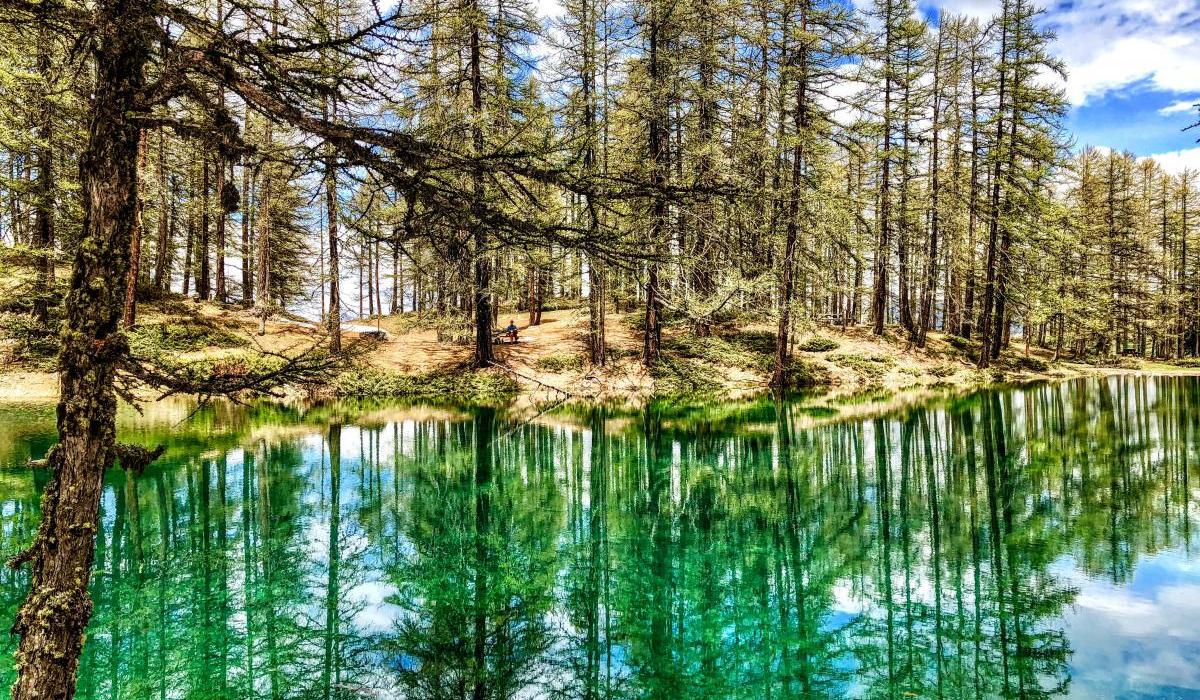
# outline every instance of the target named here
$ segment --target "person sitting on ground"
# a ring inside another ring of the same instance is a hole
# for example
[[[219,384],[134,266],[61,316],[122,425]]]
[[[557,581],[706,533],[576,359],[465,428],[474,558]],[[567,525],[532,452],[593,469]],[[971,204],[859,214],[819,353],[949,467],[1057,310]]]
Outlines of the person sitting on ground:
[[[510,319],[510,322],[508,326],[505,331],[511,343],[518,343],[518,334],[517,336],[518,329],[516,325],[515,326],[515,321]]]

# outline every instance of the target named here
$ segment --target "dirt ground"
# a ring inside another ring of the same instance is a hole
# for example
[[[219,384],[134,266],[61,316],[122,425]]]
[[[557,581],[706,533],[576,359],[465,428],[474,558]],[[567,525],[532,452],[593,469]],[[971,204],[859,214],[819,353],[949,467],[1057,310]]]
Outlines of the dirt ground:
[[[584,361],[587,312],[582,308],[546,312],[540,325],[529,326],[525,315],[501,314],[501,327],[511,318],[518,327],[519,342],[495,345],[500,370],[516,379],[528,401],[539,402],[571,399],[639,401],[655,393],[655,379],[639,362],[642,340],[617,313],[607,315],[606,342],[613,354],[606,367],[592,367]],[[876,338],[866,327],[844,329],[822,329],[796,335],[798,344],[815,335],[833,340],[838,347],[818,352],[795,351],[795,355],[829,377],[829,399],[867,391],[893,392],[982,386],[997,380],[997,374],[977,371],[967,354],[951,345],[942,334],[931,333],[927,347],[921,350],[894,334]],[[471,345],[439,340],[436,329],[425,326],[412,313],[397,317],[361,319],[343,324],[344,339],[350,343],[378,327],[386,332],[385,339],[373,341],[363,361],[380,369],[408,374],[453,370],[465,366],[471,358]],[[298,353],[320,341],[321,331],[314,323],[282,318],[269,321],[264,335],[258,336],[258,321],[248,309],[178,300],[165,305],[143,304],[138,323],[147,324],[198,317],[246,338],[252,346],[271,352]],[[51,400],[57,397],[57,376],[13,366],[0,371],[0,400]],[[732,398],[766,390],[767,375],[736,367],[698,365],[708,383]],[[1058,378],[1115,371],[1060,363],[1042,371],[1008,371],[1007,380]],[[211,348],[181,355],[180,359],[202,359],[242,350]],[[1182,373],[1187,369],[1155,366],[1154,373]],[[746,326],[745,331],[772,331],[765,327]]]

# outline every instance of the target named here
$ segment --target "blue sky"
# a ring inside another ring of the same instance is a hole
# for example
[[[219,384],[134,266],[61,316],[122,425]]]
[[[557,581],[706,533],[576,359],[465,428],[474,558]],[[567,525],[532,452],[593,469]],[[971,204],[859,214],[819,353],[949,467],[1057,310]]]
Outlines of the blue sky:
[[[1054,51],[1067,65],[1066,93],[1073,104],[1067,124],[1078,146],[1088,145],[1131,151],[1141,156],[1152,156],[1174,173],[1185,167],[1200,169],[1200,133],[1181,131],[1200,117],[1191,105],[1200,101],[1200,0],[1042,0],[1046,10],[1042,23],[1057,34]],[[935,11],[942,6],[948,11],[986,18],[997,13],[1001,0],[919,0],[923,11]]]

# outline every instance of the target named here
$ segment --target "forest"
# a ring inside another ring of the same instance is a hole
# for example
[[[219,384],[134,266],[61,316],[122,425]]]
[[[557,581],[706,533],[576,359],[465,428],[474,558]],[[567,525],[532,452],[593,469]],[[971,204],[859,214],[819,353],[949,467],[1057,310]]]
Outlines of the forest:
[[[474,366],[490,365],[500,310],[524,313],[534,325],[546,308],[586,307],[588,360],[604,365],[606,314],[635,314],[646,365],[657,361],[665,323],[703,335],[748,317],[778,328],[773,380],[780,383],[800,331],[817,326],[894,327],[920,348],[931,329],[972,341],[974,361],[985,367],[1016,337],[1063,358],[1194,358],[1200,351],[1194,232],[1195,173],[1170,174],[1148,159],[1074,144],[1063,126],[1062,72],[1034,4],[1005,0],[990,23],[944,14],[922,20],[909,0],[882,0],[863,12],[836,0],[751,2],[569,2],[544,26],[531,2],[418,2],[387,9],[337,0],[317,5],[189,4],[147,31],[131,164],[136,187],[122,323],[134,325],[138,299],[171,293],[246,307],[263,319],[291,311],[325,322],[337,351],[342,319],[413,313],[474,348]],[[73,32],[82,18],[6,5],[0,234],[11,265],[32,271],[4,309],[34,318],[5,317],[9,333],[52,336],[61,317],[67,265],[83,237],[85,152],[98,69]]]
[[[1029,0],[998,0],[991,20],[919,11],[912,0],[878,0],[869,6],[831,0],[566,0],[550,14],[527,0],[416,0],[406,3],[270,0],[0,0],[0,260],[5,284],[0,307],[6,366],[39,353],[56,374],[58,441],[37,464],[49,469],[37,533],[8,563],[30,569],[29,593],[11,628],[20,639],[13,698],[71,697],[92,603],[87,590],[105,469],[115,465],[139,475],[164,448],[117,442],[116,407],[141,395],[260,396],[284,385],[318,383],[353,364],[363,351],[363,321],[404,316],[468,352],[461,369],[506,368],[497,335],[517,313],[535,328],[552,311],[574,308],[581,316],[581,358],[593,369],[614,361],[617,337],[636,338],[635,358],[649,372],[664,363],[666,342],[720,343],[732,329],[755,324],[766,341],[762,387],[783,390],[810,383],[799,342],[819,329],[897,339],[907,351],[940,339],[981,370],[1034,347],[1045,358],[1120,367],[1128,358],[1187,363],[1200,356],[1200,241],[1195,241],[1196,176],[1126,153],[1076,143],[1066,128],[1065,72],[1040,8]],[[201,373],[171,360],[175,351],[140,352],[139,313],[167,301],[190,317],[216,309],[256,320],[259,338],[282,321],[312,331],[304,350],[267,349],[261,362],[218,360]]]

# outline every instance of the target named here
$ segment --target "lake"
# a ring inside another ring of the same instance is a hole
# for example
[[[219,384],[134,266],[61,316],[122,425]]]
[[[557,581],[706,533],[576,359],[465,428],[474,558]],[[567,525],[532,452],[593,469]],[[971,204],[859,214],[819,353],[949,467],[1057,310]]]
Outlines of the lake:
[[[313,407],[158,404],[121,414],[123,440],[167,446],[166,456],[135,478],[115,469],[107,475],[92,585],[96,607],[79,672],[80,698],[1200,698],[1200,562],[1191,539],[1200,528],[1200,379],[1125,377],[1073,381],[941,399],[879,415],[848,404],[844,414],[767,401],[677,407],[561,409],[524,422],[496,409],[337,403]],[[53,406],[0,406],[0,553],[8,557],[33,537],[45,475],[23,466],[53,444]],[[24,593],[26,573],[0,572],[0,620],[7,627]],[[14,638],[0,634],[0,687],[12,684]]]

